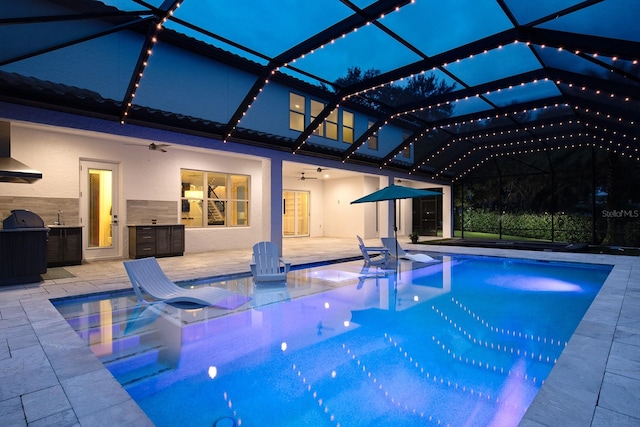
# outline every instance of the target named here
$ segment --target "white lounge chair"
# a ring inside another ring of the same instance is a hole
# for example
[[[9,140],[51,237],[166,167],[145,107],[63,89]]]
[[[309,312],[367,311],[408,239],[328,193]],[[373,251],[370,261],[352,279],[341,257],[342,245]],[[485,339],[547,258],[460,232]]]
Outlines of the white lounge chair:
[[[383,247],[371,247],[365,246],[362,238],[357,234],[357,238],[359,242],[359,247],[362,253],[365,267],[369,267],[374,266],[387,268],[390,260],[389,250]]]
[[[416,262],[429,263],[437,261],[430,256],[426,254],[414,253],[409,253],[405,251],[399,244],[395,238],[391,237],[381,238],[384,247],[388,249],[391,256]]]
[[[280,256],[278,247],[275,243],[266,241],[257,243],[253,247],[253,257],[250,266],[255,283],[270,282],[286,282],[286,277],[291,267],[291,263],[286,261]]]
[[[239,297],[244,298],[246,303],[247,298],[236,294],[226,289],[215,287],[204,287],[192,289],[186,289],[179,286],[169,279],[162,270],[155,258],[151,257],[125,261],[123,263],[136,295],[141,302],[151,302],[144,299],[143,293],[150,295],[155,299],[167,303],[189,303],[203,306],[216,305],[225,305],[224,301],[229,298]]]

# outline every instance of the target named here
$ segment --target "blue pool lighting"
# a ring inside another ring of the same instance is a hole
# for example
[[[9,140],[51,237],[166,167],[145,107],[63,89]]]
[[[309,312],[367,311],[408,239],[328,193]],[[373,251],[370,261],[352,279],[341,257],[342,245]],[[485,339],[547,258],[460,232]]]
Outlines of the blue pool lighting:
[[[439,262],[427,265],[402,260],[397,269],[362,268],[361,260],[291,270],[286,285],[258,286],[249,277],[227,278],[206,285],[202,280],[183,284],[187,286],[221,286],[251,298],[248,303],[234,309],[177,307],[162,303],[140,305],[132,292],[56,301],[58,310],[157,426],[375,426],[517,426],[559,357],[612,267],[457,255],[437,257]]]

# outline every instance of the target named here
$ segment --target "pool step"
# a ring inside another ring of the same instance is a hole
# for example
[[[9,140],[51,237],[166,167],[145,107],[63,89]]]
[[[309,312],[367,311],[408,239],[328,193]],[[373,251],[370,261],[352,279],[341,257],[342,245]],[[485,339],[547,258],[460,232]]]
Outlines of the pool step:
[[[129,386],[141,381],[149,379],[162,374],[172,369],[172,367],[155,360],[153,363],[142,365],[135,368],[131,367],[124,369],[119,369],[111,372],[116,378],[122,386]],[[122,368],[122,366],[118,367]],[[111,367],[109,367],[110,371]]]
[[[149,363],[150,358],[154,361],[157,359],[159,351],[164,347],[161,344],[153,345],[139,343],[135,346],[123,347],[112,353],[111,354],[100,357],[101,362],[106,366],[116,366],[120,364],[134,366]]]
[[[160,364],[159,364],[153,367],[149,366],[148,369],[129,373],[126,377],[118,378],[118,380],[123,387],[131,386],[139,382],[144,381],[163,374],[168,371],[170,371],[174,368]]]
[[[146,346],[142,344],[135,348],[130,348],[126,354],[119,354],[115,357],[111,359],[107,358],[101,358],[102,362],[123,386],[157,375],[172,368],[165,363],[159,361],[162,359],[162,353],[167,348],[161,345],[155,346]]]

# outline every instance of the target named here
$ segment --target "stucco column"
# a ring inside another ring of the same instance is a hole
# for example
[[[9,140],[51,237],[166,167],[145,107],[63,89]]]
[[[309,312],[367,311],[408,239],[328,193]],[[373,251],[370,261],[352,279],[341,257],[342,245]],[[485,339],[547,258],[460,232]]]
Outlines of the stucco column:
[[[443,224],[442,225],[443,238],[449,238],[453,237],[453,199],[452,194],[453,186],[443,186],[442,207],[443,216],[442,217]]]
[[[268,233],[270,241],[274,242],[279,248],[281,254],[283,254],[282,247],[283,230],[282,219],[283,178],[283,171],[282,173],[283,163],[282,159],[273,157],[271,161],[270,177],[271,185],[269,190],[270,194],[271,207],[270,214],[270,229]]]

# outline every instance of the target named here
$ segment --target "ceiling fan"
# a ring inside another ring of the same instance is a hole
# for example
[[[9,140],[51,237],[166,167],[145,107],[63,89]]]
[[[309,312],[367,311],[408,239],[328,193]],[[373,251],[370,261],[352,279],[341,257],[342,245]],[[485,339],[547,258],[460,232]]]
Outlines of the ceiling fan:
[[[152,151],[156,151],[167,152],[167,150],[163,148],[166,147],[170,146],[170,144],[162,144],[150,143],[148,147],[149,150]]]
[[[163,148],[166,147],[170,146],[170,144],[163,144],[165,143],[158,144],[154,143],[150,143],[147,147],[149,151],[154,151],[167,152],[167,150]],[[131,143],[133,144],[123,144],[126,145],[131,145],[141,147],[145,145]]]
[[[316,167],[318,168],[305,168],[305,170],[313,170],[319,173],[322,173],[324,171],[331,170],[328,168]]]
[[[298,179],[302,181],[312,179],[318,179],[314,177],[306,177],[304,172],[301,172],[301,177]]]

